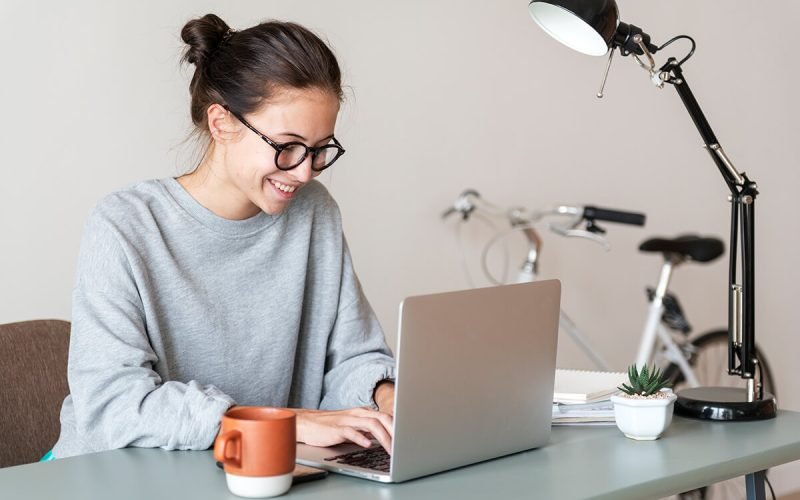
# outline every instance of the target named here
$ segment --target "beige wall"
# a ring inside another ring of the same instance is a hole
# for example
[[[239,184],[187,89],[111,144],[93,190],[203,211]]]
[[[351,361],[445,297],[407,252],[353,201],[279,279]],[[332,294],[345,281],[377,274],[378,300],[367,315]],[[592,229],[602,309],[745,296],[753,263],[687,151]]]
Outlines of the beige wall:
[[[187,19],[213,10],[237,28],[271,17],[299,21],[325,34],[338,54],[351,90],[337,133],[349,153],[324,180],[340,203],[357,270],[390,339],[394,343],[397,304],[406,295],[465,287],[452,224],[437,217],[462,189],[473,186],[494,202],[538,207],[558,203],[588,203],[645,211],[649,217],[646,229],[607,226],[614,249],[608,253],[585,241],[567,241],[546,234],[542,273],[564,280],[564,305],[617,368],[631,362],[644,314],[644,286],[657,278],[658,257],[640,255],[635,248],[644,237],[692,232],[727,236],[729,218],[725,187],[673,89],[656,90],[631,59],[616,59],[603,101],[595,99],[605,60],[584,56],[557,45],[529,20],[525,1],[208,1],[72,2],[4,0],[0,3],[2,61],[0,88],[3,110],[1,141],[3,181],[0,185],[0,322],[70,315],[70,291],[82,223],[100,196],[137,180],[179,174],[191,163],[191,150],[181,143],[189,131],[186,71],[178,68],[181,47],[178,32]],[[620,1],[623,20],[645,27],[658,43],[683,32],[696,38],[699,50],[684,71],[720,140],[738,168],[751,174],[761,188],[757,214],[758,341],[768,352],[778,378],[781,408],[800,410],[800,386],[794,374],[798,345],[793,309],[800,272],[794,259],[799,241],[791,194],[800,181],[795,153],[798,100],[792,91],[798,76],[793,36],[800,5],[790,0],[772,1],[767,11],[756,1]],[[725,324],[726,267],[722,261],[709,266],[686,266],[675,276],[674,287],[698,331]],[[561,366],[590,366],[567,339],[561,339],[559,361]],[[796,465],[773,473],[777,490],[800,489]],[[473,258],[490,233],[475,226],[466,235]]]

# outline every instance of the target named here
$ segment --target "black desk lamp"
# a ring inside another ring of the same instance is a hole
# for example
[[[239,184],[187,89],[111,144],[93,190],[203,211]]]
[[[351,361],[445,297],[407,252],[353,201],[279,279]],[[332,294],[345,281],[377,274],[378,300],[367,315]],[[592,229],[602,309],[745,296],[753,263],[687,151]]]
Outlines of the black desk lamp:
[[[746,381],[746,388],[712,387],[699,387],[679,391],[675,411],[679,415],[712,420],[749,420],[775,418],[777,409],[774,395],[764,392],[762,384],[755,385],[755,377],[758,361],[755,355],[754,246],[754,204],[758,193],[756,184],[743,173],[738,172],[722,149],[686,81],[681,66],[694,54],[695,42],[691,37],[680,35],[659,46],[652,44],[650,36],[634,25],[619,21],[619,13],[615,0],[530,0],[529,12],[536,23],[555,39],[573,49],[589,55],[600,56],[609,53],[608,64],[598,98],[602,96],[614,52],[617,48],[623,56],[631,55],[641,67],[647,70],[653,83],[661,89],[666,84],[674,86],[702,137],[706,147],[731,192],[731,230],[729,280],[729,312],[728,329],[729,339],[728,374],[739,376]],[[680,61],[673,57],[656,70],[653,54],[679,39],[691,41],[691,51]],[[741,246],[741,282],[737,284],[737,249]]]

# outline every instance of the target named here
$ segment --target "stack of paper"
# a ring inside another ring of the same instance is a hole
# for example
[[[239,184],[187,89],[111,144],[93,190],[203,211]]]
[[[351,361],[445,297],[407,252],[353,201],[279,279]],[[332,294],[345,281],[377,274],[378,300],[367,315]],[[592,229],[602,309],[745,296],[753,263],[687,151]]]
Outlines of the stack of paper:
[[[587,404],[565,404],[553,403],[552,425],[613,425],[615,421],[613,403],[609,400],[605,400]]]
[[[553,425],[611,425],[615,422],[613,406],[610,400],[610,396],[618,392],[617,387],[627,380],[627,374],[620,372],[606,372],[574,370],[556,369],[552,419]]]

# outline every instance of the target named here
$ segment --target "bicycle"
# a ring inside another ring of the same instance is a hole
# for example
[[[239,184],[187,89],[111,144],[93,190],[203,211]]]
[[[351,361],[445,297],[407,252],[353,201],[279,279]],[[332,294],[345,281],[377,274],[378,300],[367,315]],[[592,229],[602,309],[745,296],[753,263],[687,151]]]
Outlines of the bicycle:
[[[650,238],[641,244],[638,250],[648,253],[661,253],[663,261],[656,286],[646,288],[648,300],[648,314],[640,339],[635,363],[639,367],[656,364],[671,381],[674,388],[706,386],[734,386],[739,379],[728,375],[728,348],[729,338],[727,329],[716,329],[693,336],[691,327],[675,294],[668,290],[673,271],[682,264],[692,262],[707,264],[722,256],[725,250],[723,242],[719,238],[684,235],[676,238]],[[442,219],[454,214],[461,214],[461,225],[475,215],[490,218],[502,217],[510,224],[510,228],[496,233],[482,250],[481,267],[490,281],[500,285],[506,281],[495,279],[488,270],[486,261],[490,249],[502,239],[514,232],[522,232],[527,240],[528,251],[514,282],[536,281],[542,244],[542,238],[536,226],[552,217],[566,218],[566,222],[546,224],[549,230],[563,237],[587,239],[601,245],[607,250],[611,247],[597,221],[643,226],[646,218],[644,214],[589,206],[560,205],[542,210],[530,210],[520,207],[504,209],[483,200],[475,190],[466,190],[442,215]],[[599,369],[606,371],[611,370],[607,363],[562,308],[560,327]],[[776,394],[772,371],[762,351],[756,345],[755,354],[758,371],[755,382],[757,391]],[[730,484],[717,483],[713,497],[731,498]],[[686,499],[694,495],[704,499],[711,496],[706,487],[681,496]],[[462,248],[462,262],[467,270]]]

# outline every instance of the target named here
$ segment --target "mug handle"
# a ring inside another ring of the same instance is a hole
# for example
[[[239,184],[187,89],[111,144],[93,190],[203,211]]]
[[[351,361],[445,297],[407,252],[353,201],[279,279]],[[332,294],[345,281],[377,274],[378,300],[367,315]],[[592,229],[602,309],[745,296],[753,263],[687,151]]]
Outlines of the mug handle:
[[[241,432],[237,430],[229,430],[217,436],[214,447],[214,458],[218,461],[237,468],[241,468]],[[229,449],[228,445],[232,445],[233,451],[232,455],[228,453]]]

